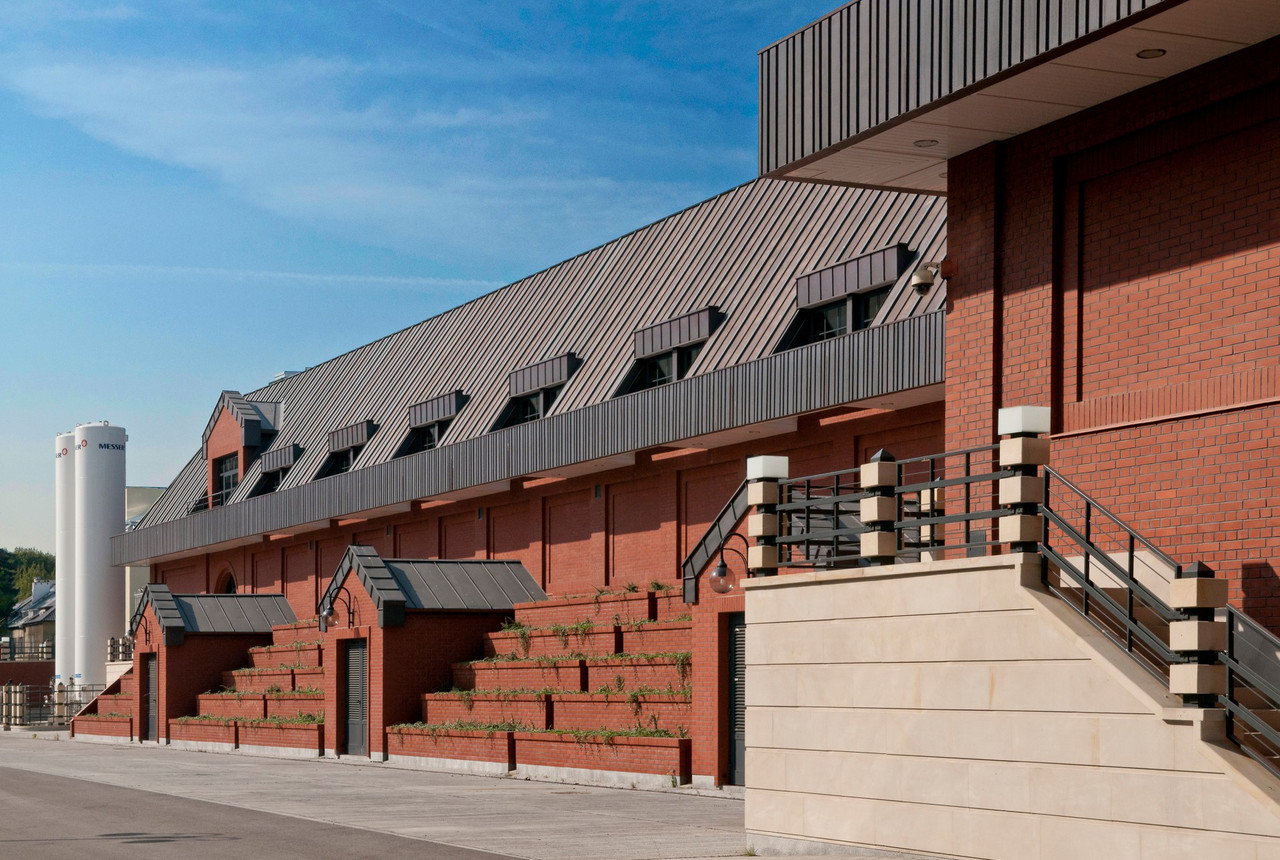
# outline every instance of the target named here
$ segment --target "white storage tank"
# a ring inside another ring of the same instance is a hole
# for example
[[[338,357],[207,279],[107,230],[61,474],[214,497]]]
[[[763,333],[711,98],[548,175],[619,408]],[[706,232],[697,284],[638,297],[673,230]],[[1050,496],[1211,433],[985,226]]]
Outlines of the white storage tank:
[[[125,493],[125,430],[102,421],[78,426],[76,430],[75,469],[75,664],[76,684],[103,685],[106,677],[107,638],[123,636],[119,607],[124,585],[124,568],[112,566],[110,556],[110,537],[124,531]]]
[[[71,683],[75,670],[75,476],[74,453],[79,441],[73,431],[56,435],[55,446],[55,620],[55,683]]]

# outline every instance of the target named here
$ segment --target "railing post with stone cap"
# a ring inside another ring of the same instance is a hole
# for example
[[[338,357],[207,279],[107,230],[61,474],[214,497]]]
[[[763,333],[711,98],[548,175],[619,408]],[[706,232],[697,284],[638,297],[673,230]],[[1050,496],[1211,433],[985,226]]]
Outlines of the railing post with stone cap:
[[[1044,479],[1038,468],[1049,464],[1051,442],[1042,436],[1050,431],[1050,409],[1046,407],[1021,406],[1002,409],[998,411],[998,434],[1005,437],[999,444],[999,466],[1012,471],[1015,475],[999,479],[998,504],[1015,512],[999,518],[999,543],[1010,545],[1011,552],[1037,553],[1045,534],[1045,520],[1039,513],[1039,507],[1045,501]]]
[[[756,456],[747,459],[747,481],[748,503],[755,511],[747,517],[747,533],[754,541],[754,545],[748,547],[748,575],[752,577],[776,575],[779,562],[777,539],[781,531],[777,507],[781,499],[781,481],[789,477],[789,458],[784,456]]]
[[[1170,585],[1169,607],[1183,611],[1187,620],[1174,621],[1169,624],[1170,649],[1185,655],[1187,662],[1170,664],[1169,688],[1171,693],[1180,695],[1187,706],[1206,708],[1216,705],[1217,696],[1226,692],[1226,666],[1219,662],[1218,654],[1226,648],[1227,622],[1214,620],[1216,610],[1227,606],[1227,580],[1215,578],[1213,569],[1199,561],[1179,570]]]
[[[894,456],[882,448],[872,456],[871,461],[860,466],[860,479],[863,491],[871,494],[860,501],[860,518],[867,530],[860,535],[860,554],[873,564],[893,564],[896,558],[898,547],[898,534],[895,527],[899,511],[897,489],[899,482],[899,468]]]

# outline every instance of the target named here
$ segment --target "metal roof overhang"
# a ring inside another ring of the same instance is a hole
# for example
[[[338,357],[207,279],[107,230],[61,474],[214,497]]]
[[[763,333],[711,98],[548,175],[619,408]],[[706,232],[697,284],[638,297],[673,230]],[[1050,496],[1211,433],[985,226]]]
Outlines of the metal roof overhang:
[[[285,490],[206,510],[169,522],[111,537],[112,564],[141,564],[268,541],[272,535],[291,534],[327,527],[331,521],[372,512],[403,510],[406,502],[462,497],[482,487],[502,491],[515,478],[569,471],[571,466],[594,463],[602,469],[615,468],[632,452],[689,441],[699,448],[752,439],[751,427],[768,436],[782,419],[841,406],[893,409],[941,400],[945,365],[944,312],[939,311],[878,326],[550,417]]]
[[[1070,4],[1036,0],[1002,0],[987,5],[985,17],[965,17],[966,10],[911,0],[888,0],[877,12],[864,0],[857,0],[760,52],[760,173],[770,177],[946,194],[946,160],[994,141],[1007,139],[1195,67],[1280,34],[1280,3],[1275,0],[1082,0]],[[1139,51],[1165,51],[1159,56],[1142,60]]]

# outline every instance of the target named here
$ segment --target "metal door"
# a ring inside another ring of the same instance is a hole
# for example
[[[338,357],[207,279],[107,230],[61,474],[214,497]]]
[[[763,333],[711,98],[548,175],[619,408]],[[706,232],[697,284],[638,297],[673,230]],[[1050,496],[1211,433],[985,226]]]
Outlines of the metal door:
[[[746,706],[745,690],[746,670],[745,645],[746,626],[744,613],[732,613],[728,619],[728,652],[729,671],[727,727],[730,742],[728,767],[730,784],[745,785],[745,728]]]
[[[355,639],[347,644],[345,655],[346,755],[368,755],[367,700],[367,641],[363,639]]]
[[[145,695],[143,700],[144,718],[146,729],[145,740],[158,741],[158,663],[156,654],[150,654],[145,657],[144,665],[145,669]]]

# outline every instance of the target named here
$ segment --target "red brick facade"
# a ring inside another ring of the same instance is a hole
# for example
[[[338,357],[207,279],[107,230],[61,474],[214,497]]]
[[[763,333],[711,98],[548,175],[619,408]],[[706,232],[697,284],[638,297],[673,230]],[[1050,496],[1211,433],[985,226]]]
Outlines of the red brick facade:
[[[1280,584],[1274,571],[1280,527],[1266,514],[1268,490],[1280,479],[1280,456],[1273,444],[1280,401],[1280,84],[1273,47],[1265,44],[1026,134],[953,159],[949,166],[949,280],[946,443],[948,450],[994,441],[996,409],[1021,404],[1053,406],[1055,418],[1054,465],[1160,547],[1181,561],[1205,560],[1233,583],[1232,601],[1272,625],[1280,621]]]

